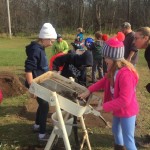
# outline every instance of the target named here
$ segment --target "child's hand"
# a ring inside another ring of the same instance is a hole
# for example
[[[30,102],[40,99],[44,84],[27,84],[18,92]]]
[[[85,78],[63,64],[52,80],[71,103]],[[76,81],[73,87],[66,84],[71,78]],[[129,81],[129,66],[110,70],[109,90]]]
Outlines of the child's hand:
[[[103,109],[103,107],[101,106],[99,106],[97,107],[96,108],[97,111],[102,111]]]
[[[91,91],[87,90],[86,91],[82,93],[79,95],[77,96],[82,99],[86,99],[90,94],[90,92]]]

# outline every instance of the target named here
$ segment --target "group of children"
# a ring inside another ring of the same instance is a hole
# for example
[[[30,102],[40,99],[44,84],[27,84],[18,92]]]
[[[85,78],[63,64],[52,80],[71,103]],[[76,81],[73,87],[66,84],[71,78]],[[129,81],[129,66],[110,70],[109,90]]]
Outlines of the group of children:
[[[68,50],[67,56],[73,54],[75,54],[82,55],[84,52],[89,53],[85,50],[91,51],[91,52],[93,63],[87,66],[91,66],[92,68],[92,75],[91,73],[92,79],[92,83],[95,83],[97,80],[97,70],[98,72],[99,79],[101,79],[107,71],[106,65],[102,55],[102,48],[105,42],[108,38],[107,34],[104,34],[104,35],[100,32],[99,31],[95,33],[95,42],[93,38],[88,38],[84,39],[83,29],[81,28],[79,28],[77,29],[78,33],[76,36],[75,41],[72,43],[70,44],[74,47],[73,48],[72,50]],[[60,61],[61,61],[61,63],[57,63],[60,72],[61,69],[64,73],[62,65],[63,67],[65,65],[65,69],[66,71],[66,63],[67,63],[65,59],[63,59],[63,63],[61,59],[66,57],[66,52],[62,51],[60,51],[60,52],[53,56],[52,57],[50,60],[50,70],[54,70],[53,69],[54,60],[56,59],[56,62]],[[80,68],[81,71],[82,69],[82,74],[80,75],[84,76],[82,78],[83,81],[81,81],[81,77],[79,80],[84,83],[85,87],[86,85],[86,71],[85,67]],[[73,72],[72,75],[72,76],[77,79],[78,77],[75,76]],[[78,67],[80,62],[79,60],[77,68]],[[55,70],[56,68],[56,63],[55,64]],[[87,65],[85,64],[83,65],[85,66]],[[68,70],[69,68],[69,67],[67,68]],[[58,59],[55,58],[57,58],[58,56]],[[63,56],[64,54],[65,56]],[[79,56],[81,57],[83,56]],[[71,61],[70,63],[72,63]],[[84,64],[80,64],[82,65]]]
[[[138,74],[135,68],[131,63],[124,59],[124,46],[123,42],[124,38],[124,34],[120,32],[115,36],[107,40],[107,35],[103,35],[99,32],[95,32],[95,41],[91,38],[84,39],[82,31],[80,29],[80,33],[77,35],[77,39],[72,44],[75,49],[68,51],[68,53],[55,58],[51,67],[52,71],[60,71],[61,66],[61,75],[67,77],[73,77],[78,84],[86,85],[86,67],[92,66],[92,79],[95,83],[89,87],[85,92],[79,95],[80,98],[83,99],[87,98],[91,93],[100,90],[104,90],[104,99],[102,105],[98,106],[97,109],[98,111],[113,112],[113,127],[112,129],[115,141],[114,150],[137,150],[134,139],[134,135],[135,127],[136,116],[139,112],[139,108],[138,103],[136,97],[136,87],[138,80]],[[38,41],[35,42],[26,47],[27,58],[25,62],[25,67],[26,77],[28,85],[31,85],[32,79],[48,71],[48,64],[46,58],[45,51],[45,47],[52,45],[52,41],[56,39],[57,37],[56,31],[50,23],[45,23],[41,29]],[[39,140],[46,140],[46,120],[48,112],[48,103],[40,98],[37,99],[39,106],[36,115],[36,119],[34,127],[34,131],[35,130],[39,131]],[[105,60],[107,68],[107,73],[104,74],[102,71],[104,60]],[[97,81],[95,75],[96,68],[98,68],[100,81]],[[150,35],[143,35],[141,39],[145,36],[149,42]],[[87,50],[84,49],[84,45],[86,46]],[[140,29],[138,33],[142,32]]]

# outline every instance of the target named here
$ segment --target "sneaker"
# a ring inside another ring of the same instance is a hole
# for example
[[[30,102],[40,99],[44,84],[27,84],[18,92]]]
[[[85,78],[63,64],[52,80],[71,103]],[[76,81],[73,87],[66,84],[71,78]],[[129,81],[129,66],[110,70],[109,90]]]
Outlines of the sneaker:
[[[45,134],[42,138],[38,137],[39,139],[39,141],[48,141],[48,140],[50,136],[49,134]]]
[[[39,127],[41,126],[37,125],[33,125],[33,131],[34,133],[38,133],[39,131]]]

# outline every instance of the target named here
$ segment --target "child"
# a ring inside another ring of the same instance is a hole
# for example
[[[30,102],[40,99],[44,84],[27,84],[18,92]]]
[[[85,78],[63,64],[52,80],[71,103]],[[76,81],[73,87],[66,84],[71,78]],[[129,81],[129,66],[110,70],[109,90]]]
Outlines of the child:
[[[3,95],[1,89],[0,91],[0,103],[1,103],[3,99]]]
[[[104,59],[104,56],[103,58],[103,74],[105,75],[107,72],[107,67],[106,63]],[[103,44],[104,46],[104,44],[108,39],[108,35],[107,34],[103,34],[102,36]]]
[[[58,34],[57,35],[57,39],[53,44],[51,51],[51,55],[53,56],[59,53],[61,53],[61,52],[66,54],[68,52],[69,48],[68,43],[64,40],[63,39],[62,35]]]
[[[86,72],[85,68],[89,66],[92,66],[93,65],[93,61],[92,54],[91,52],[86,50],[80,49],[80,51],[83,51],[83,54],[70,53],[67,54],[59,57],[54,60],[53,65],[53,70],[58,71],[59,71],[59,66],[64,66],[62,71],[61,74],[63,76],[68,78],[71,77],[75,78],[75,81],[80,84],[82,85],[86,85]]]
[[[145,59],[147,62],[149,68],[150,70],[150,28],[148,27],[142,27],[140,28],[136,31],[135,36],[134,42],[136,47],[139,49],[144,49],[145,47]],[[150,84],[149,82],[146,86],[147,91],[150,93]]]
[[[96,73],[98,69],[98,71],[99,79],[103,78],[103,61],[102,50],[103,44],[102,37],[102,33],[99,31],[98,30],[95,34],[95,42],[93,43],[93,47],[91,48],[93,56],[93,60],[92,73],[92,81],[94,84],[97,80]]]
[[[41,75],[49,70],[48,63],[45,51],[45,48],[52,45],[54,41],[57,37],[56,31],[50,23],[45,23],[42,27],[39,34],[39,39],[36,41],[30,42],[32,43],[27,46],[26,45],[26,50],[27,58],[25,62],[26,81],[28,87],[29,87],[33,79]],[[37,96],[37,101],[39,105],[36,114],[36,118],[34,126],[34,131],[39,131],[39,135],[38,137],[40,141],[46,141],[49,137],[46,133],[46,122],[49,109],[49,103],[44,100],[38,97]]]
[[[109,39],[104,46],[102,50],[107,66],[108,72],[105,77],[100,80],[96,83],[90,86],[87,91],[86,91],[78,96],[83,99],[84,98],[88,97],[91,93],[99,90],[104,89],[104,101],[102,105],[103,106],[98,106],[97,110],[101,111],[102,109],[106,112],[112,112],[113,114],[113,125],[112,129],[115,141],[115,150],[125,150],[125,148],[128,150],[137,150],[136,145],[135,147],[134,134],[135,128],[136,114],[137,116],[139,110],[138,103],[136,97],[136,87],[138,80],[138,75],[134,67],[131,63],[126,61],[124,58],[124,46],[122,41],[124,40],[124,34],[119,32],[115,37]]]
[[[145,59],[147,62],[149,68],[150,70],[150,28],[148,27],[143,27],[139,28],[135,33],[135,36],[134,43],[138,50],[139,49],[145,49]],[[146,138],[147,139],[145,142],[145,140],[141,143],[139,144],[143,147],[148,148],[150,147],[150,135],[147,135]],[[150,84],[149,82],[146,86],[147,91],[150,93]]]
[[[77,28],[77,33],[78,31],[77,38],[76,36],[77,41],[82,42],[84,38],[84,37],[83,33],[86,32],[82,29],[84,28],[79,27],[81,28]]]

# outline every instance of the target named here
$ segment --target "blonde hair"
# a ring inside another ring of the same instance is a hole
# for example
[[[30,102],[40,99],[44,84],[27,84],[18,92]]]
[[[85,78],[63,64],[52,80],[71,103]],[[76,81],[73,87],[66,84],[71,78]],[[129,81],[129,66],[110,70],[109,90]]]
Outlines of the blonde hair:
[[[81,32],[84,33],[86,31],[82,29],[84,28],[79,27],[78,29],[77,27],[77,32]]]
[[[150,43],[150,28],[148,27],[142,27],[136,30],[138,31],[135,32],[140,32],[142,36],[148,36],[149,37],[148,44]]]
[[[115,71],[120,69],[124,67],[126,67],[132,72],[139,78],[139,76],[135,68],[131,63],[124,59],[120,59],[122,60],[115,60],[114,59],[113,64],[111,68],[107,75],[107,76],[111,83],[111,85],[114,85],[114,77]]]

